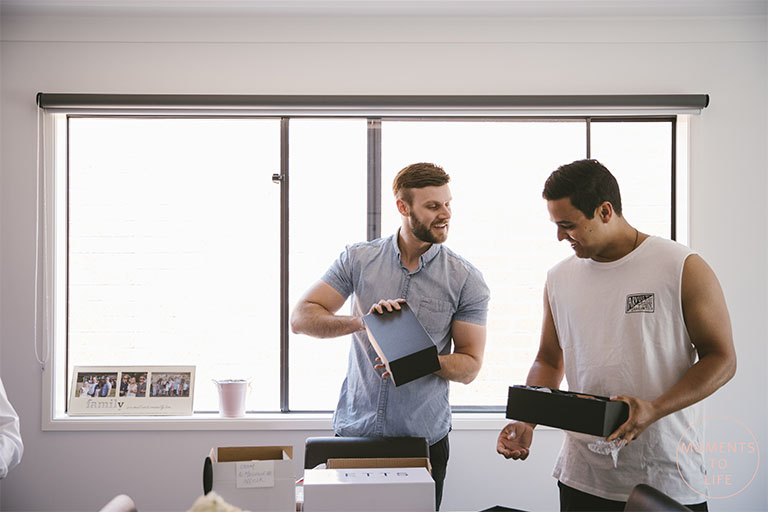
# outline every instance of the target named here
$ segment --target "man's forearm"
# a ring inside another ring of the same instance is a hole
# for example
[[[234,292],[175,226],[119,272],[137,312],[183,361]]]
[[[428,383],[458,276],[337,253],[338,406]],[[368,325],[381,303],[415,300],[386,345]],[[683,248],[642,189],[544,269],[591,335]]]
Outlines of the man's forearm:
[[[307,303],[296,308],[291,318],[291,328],[294,333],[307,335],[319,338],[331,338],[338,337],[353,333],[364,329],[364,325],[360,317],[344,315],[336,315],[330,312],[319,304]]]
[[[563,370],[537,360],[532,365],[526,380],[526,385],[531,386],[544,386],[554,389],[558,389],[563,378]]]
[[[658,419],[703,400],[731,379],[735,372],[735,359],[723,354],[710,354],[703,357],[687,371],[675,385],[662,395],[652,402]]]
[[[692,366],[675,385],[666,392],[651,402],[631,396],[619,395],[615,398],[623,401],[629,404],[629,419],[607,438],[610,441],[621,438],[630,441],[636,438],[652,424],[666,416],[702,400],[711,394],[731,378],[735,369],[735,357],[722,353],[713,353],[701,357],[698,363]]]
[[[435,374],[446,380],[459,382],[467,384],[473,381],[479,372],[482,362],[476,358],[470,355],[461,353],[452,353],[454,354],[440,355],[438,356],[441,367]]]

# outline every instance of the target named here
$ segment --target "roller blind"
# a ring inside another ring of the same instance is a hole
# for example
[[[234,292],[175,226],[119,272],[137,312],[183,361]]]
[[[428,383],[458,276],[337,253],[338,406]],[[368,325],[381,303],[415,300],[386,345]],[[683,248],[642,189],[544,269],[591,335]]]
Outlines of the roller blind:
[[[323,95],[216,95],[42,93],[37,93],[37,105],[47,111],[94,113],[105,113],[129,111],[190,114],[204,112],[287,115],[446,116],[469,116],[500,117],[534,115],[552,116],[593,114],[610,115],[642,114],[646,115],[697,114],[710,103],[708,94],[599,95]]]

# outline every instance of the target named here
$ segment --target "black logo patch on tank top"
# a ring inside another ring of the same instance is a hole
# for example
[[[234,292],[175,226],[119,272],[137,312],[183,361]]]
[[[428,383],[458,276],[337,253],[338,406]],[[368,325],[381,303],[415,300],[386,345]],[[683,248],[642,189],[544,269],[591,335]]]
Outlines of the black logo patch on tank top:
[[[625,313],[653,313],[655,308],[654,297],[654,293],[643,293],[639,294],[631,294],[626,297],[626,308]]]

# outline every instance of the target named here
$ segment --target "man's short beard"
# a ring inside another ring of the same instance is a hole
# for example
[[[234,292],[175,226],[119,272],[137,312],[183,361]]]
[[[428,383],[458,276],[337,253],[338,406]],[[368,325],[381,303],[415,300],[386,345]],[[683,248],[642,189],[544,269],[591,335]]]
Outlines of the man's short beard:
[[[438,244],[445,242],[447,235],[441,239],[439,239],[432,234],[428,226],[422,222],[412,213],[410,217],[411,221],[410,228],[413,235],[420,240],[427,243]]]

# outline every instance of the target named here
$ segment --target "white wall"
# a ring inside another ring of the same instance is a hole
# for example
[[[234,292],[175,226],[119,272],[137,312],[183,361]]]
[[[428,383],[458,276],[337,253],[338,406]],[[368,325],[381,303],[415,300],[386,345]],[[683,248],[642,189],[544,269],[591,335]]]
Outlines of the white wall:
[[[118,491],[134,496],[141,510],[185,510],[200,492],[202,458],[210,445],[293,444],[300,453],[305,437],[328,432],[292,431],[279,432],[243,431],[42,432],[41,427],[41,378],[32,348],[35,143],[35,93],[44,92],[304,94],[581,94],[710,93],[712,105],[692,121],[691,188],[691,243],[719,274],[731,312],[740,365],[735,379],[708,400],[708,412],[736,417],[751,428],[763,447],[768,447],[766,403],[767,223],[768,108],[766,18],[511,19],[507,18],[360,18],[294,19],[112,18],[5,16],[2,20],[2,118],[1,245],[1,376],[20,414],[26,450],[23,462],[2,484],[2,510],[96,510]],[[553,430],[537,432],[533,454],[526,463],[507,461],[495,454],[495,430],[456,430],[451,437],[452,453],[443,510],[478,510],[498,503],[530,510],[555,510],[558,494],[550,471],[563,434]],[[750,487],[735,497],[710,503],[711,510],[768,510],[766,471],[762,470]]]

